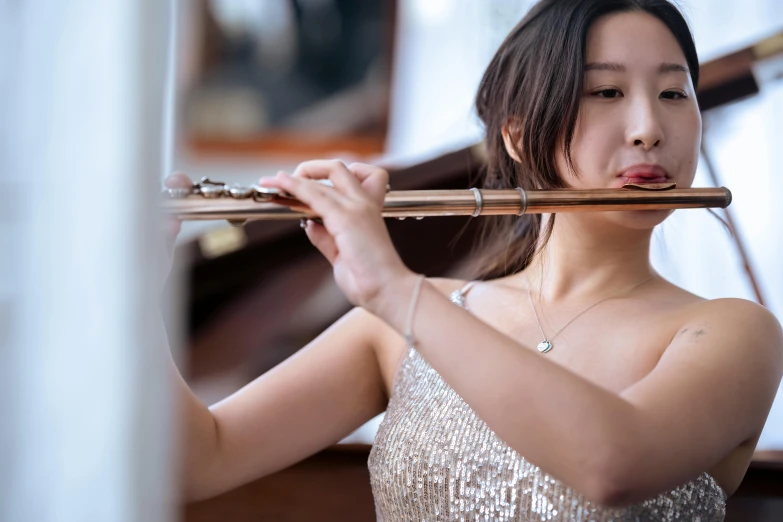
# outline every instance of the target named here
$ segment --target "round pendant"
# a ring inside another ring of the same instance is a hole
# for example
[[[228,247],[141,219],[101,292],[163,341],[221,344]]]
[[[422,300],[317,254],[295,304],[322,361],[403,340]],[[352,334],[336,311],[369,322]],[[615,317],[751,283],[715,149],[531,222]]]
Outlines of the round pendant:
[[[537,347],[540,353],[546,353],[551,350],[553,346],[552,343],[547,340],[545,340],[540,343],[539,343]]]

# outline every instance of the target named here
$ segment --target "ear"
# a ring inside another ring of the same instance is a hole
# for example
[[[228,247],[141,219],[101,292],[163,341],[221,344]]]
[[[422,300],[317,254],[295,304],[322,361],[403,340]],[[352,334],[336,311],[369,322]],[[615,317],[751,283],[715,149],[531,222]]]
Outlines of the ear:
[[[513,135],[509,129],[509,125],[513,122],[509,120],[502,126],[501,131],[505,148],[510,157],[516,162],[520,163],[521,161],[517,152],[515,142]]]

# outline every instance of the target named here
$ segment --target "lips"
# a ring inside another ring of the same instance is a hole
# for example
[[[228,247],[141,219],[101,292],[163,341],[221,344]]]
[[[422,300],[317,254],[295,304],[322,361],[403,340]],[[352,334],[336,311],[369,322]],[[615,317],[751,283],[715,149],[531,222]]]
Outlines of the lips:
[[[665,169],[658,165],[650,164],[638,164],[625,169],[618,176],[625,183],[643,184],[646,183],[664,183],[668,181],[668,175]]]

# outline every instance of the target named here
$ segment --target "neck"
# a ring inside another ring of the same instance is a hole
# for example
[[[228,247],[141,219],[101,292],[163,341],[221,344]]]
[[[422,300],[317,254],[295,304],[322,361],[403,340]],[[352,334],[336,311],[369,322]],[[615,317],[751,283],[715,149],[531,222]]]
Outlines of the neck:
[[[652,233],[651,229],[638,230],[609,224],[595,216],[560,214],[556,220],[551,238],[543,249],[520,275],[528,279],[531,291],[547,302],[588,300],[632,287],[655,274],[649,262],[650,241]]]

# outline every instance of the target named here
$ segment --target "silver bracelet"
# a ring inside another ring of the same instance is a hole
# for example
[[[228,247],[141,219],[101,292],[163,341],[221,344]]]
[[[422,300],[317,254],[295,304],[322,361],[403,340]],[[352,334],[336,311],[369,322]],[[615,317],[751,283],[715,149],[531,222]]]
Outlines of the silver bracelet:
[[[416,283],[409,308],[405,329],[404,337],[408,347],[415,347],[415,342],[412,331],[415,309],[422,284],[425,278],[426,277],[420,274]]]

